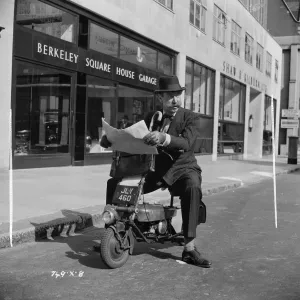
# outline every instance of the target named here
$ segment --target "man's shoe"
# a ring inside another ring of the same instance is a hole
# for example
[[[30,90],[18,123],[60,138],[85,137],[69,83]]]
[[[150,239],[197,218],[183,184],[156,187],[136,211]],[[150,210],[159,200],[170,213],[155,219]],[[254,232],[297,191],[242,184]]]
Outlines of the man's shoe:
[[[210,268],[211,264],[211,262],[201,256],[200,252],[195,248],[194,250],[190,251],[188,251],[184,250],[182,254],[182,261],[186,262],[186,263],[201,267],[206,268]]]

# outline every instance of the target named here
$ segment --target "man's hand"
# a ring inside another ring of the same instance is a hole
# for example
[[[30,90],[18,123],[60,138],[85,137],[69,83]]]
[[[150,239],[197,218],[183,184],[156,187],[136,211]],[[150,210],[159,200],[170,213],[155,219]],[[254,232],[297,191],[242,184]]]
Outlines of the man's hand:
[[[100,142],[100,146],[104,148],[108,148],[111,147],[112,144],[109,142],[106,135],[103,135]]]
[[[166,139],[166,134],[158,131],[153,131],[146,135],[143,139],[145,144],[147,144],[153,146],[164,143]]]

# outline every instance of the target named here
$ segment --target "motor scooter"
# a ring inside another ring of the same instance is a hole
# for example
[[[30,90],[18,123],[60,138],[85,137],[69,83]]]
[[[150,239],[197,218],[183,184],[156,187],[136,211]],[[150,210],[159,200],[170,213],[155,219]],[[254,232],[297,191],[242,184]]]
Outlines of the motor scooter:
[[[139,176],[123,178],[118,184],[113,195],[112,204],[106,205],[102,214],[102,219],[105,224],[105,231],[101,238],[100,251],[101,256],[105,264],[110,268],[118,268],[124,265],[133,253],[135,242],[158,243],[172,242],[183,246],[184,239],[182,232],[177,232],[172,225],[172,220],[177,214],[178,207],[174,206],[174,197],[176,196],[169,187],[164,186],[163,189],[168,188],[170,192],[171,196],[169,205],[146,203],[143,196],[143,189],[148,172],[153,172],[155,167],[155,155],[152,155],[149,169]],[[149,128],[154,129],[153,124]]]
[[[170,203],[167,207],[161,204],[153,204],[144,202],[143,191],[144,182],[147,174],[143,174],[139,177],[131,178],[124,178],[117,186],[112,201],[112,205],[106,205],[102,214],[102,219],[105,224],[105,231],[101,238],[100,251],[101,256],[106,265],[110,268],[118,268],[124,265],[127,261],[129,257],[133,252],[135,242],[158,243],[171,242],[183,245],[184,238],[181,231],[177,233],[172,225],[172,220],[177,214],[178,207],[174,206],[174,194],[171,193]]]

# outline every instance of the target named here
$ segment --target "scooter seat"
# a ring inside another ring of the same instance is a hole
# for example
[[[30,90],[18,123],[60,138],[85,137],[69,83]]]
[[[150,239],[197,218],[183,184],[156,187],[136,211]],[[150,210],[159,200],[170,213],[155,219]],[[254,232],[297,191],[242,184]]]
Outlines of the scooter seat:
[[[132,186],[138,186],[139,183],[141,179],[141,176],[137,175],[139,176],[133,176],[127,177],[123,179],[122,180],[119,184],[119,185]]]

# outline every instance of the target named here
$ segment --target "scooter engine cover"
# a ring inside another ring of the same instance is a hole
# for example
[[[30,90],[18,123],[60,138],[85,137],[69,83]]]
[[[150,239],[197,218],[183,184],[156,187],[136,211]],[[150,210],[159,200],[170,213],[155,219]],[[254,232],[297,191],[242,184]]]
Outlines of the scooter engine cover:
[[[165,219],[165,214],[164,207],[160,204],[154,204],[145,203],[141,204],[138,204],[138,209],[137,218],[139,222],[151,222],[163,220]]]

